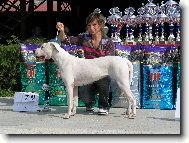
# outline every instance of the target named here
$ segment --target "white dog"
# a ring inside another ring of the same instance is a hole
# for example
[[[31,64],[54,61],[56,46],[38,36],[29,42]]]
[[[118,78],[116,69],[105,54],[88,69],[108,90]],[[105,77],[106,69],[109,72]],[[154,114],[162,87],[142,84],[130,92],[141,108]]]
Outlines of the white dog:
[[[46,60],[52,58],[58,66],[59,67],[62,78],[66,86],[67,92],[68,109],[68,113],[64,115],[64,119],[65,117],[67,119],[76,114],[76,110],[78,105],[78,86],[80,86],[88,84],[103,78],[108,75],[117,82],[118,85],[124,94],[128,96],[129,106],[127,112],[128,113],[130,118],[132,118],[136,116],[136,101],[133,97],[133,95],[130,89],[130,84],[132,80],[133,74],[133,66],[131,62],[118,56],[108,56],[92,59],[90,59],[78,58],[72,55],[71,55],[62,48],[61,49],[60,45],[54,42],[47,42],[49,43],[44,43],[40,48],[36,49],[36,56],[45,56]],[[132,105],[132,113],[131,110],[131,103]]]

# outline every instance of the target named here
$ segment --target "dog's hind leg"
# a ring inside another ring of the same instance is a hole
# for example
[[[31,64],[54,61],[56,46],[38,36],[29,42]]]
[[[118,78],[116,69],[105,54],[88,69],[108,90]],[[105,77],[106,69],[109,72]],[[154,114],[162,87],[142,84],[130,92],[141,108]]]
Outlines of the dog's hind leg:
[[[66,119],[70,118],[72,109],[73,107],[73,85],[71,84],[66,84],[67,96],[68,111],[69,112],[65,114],[63,118]]]
[[[78,86],[75,86],[73,90],[73,97],[74,101],[73,102],[73,106],[71,115],[73,116],[77,113],[76,112],[78,105]]]
[[[123,94],[127,96],[129,105],[128,108],[129,112],[128,110],[126,113],[128,112],[129,116],[129,118],[133,118],[136,117],[136,100],[135,100],[133,95],[129,87],[129,83],[128,85],[124,84],[122,84],[118,82],[118,84],[120,88],[125,94]],[[130,114],[131,106],[131,102],[132,104],[132,114]]]
[[[126,115],[130,115],[131,113],[131,103],[128,99],[127,97],[128,105],[128,106],[125,112],[124,112]],[[128,96],[123,94],[126,94],[124,93],[126,92],[122,92],[120,96]]]
[[[126,115],[130,115],[131,113],[131,101],[128,100],[128,108],[126,110]]]

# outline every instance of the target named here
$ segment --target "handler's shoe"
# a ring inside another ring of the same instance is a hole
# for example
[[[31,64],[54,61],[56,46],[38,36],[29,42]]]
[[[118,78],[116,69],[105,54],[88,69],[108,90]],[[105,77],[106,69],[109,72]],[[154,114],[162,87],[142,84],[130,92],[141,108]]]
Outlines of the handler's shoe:
[[[98,115],[108,115],[108,109],[99,108]]]
[[[89,112],[94,112],[94,107],[86,107],[86,111]]]

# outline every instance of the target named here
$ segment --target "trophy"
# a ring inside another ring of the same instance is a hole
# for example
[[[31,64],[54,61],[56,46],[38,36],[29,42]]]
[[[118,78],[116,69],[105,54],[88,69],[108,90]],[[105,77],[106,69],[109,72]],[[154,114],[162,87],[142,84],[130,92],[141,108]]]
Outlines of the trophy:
[[[178,3],[173,0],[170,0],[165,3],[166,5],[167,6],[174,7],[178,5]]]
[[[138,40],[136,41],[141,42],[142,42],[142,24],[143,22],[142,15],[144,12],[144,8],[142,7],[137,10],[137,11],[139,15],[137,17],[137,23],[139,26],[139,33]]]
[[[101,13],[101,10],[98,8],[97,8],[93,11],[96,13]]]
[[[169,43],[173,43],[175,41],[175,37],[173,33],[174,27],[173,21],[174,23],[173,19],[175,8],[173,7],[168,7],[168,12],[167,10],[168,14],[168,20],[170,32],[168,37],[168,41]]]
[[[122,17],[124,25],[126,26],[125,33],[126,35],[125,40],[126,44],[129,40],[129,10],[127,7],[124,11],[125,15]]]
[[[129,44],[136,44],[135,40],[134,42],[134,37],[133,32],[134,34],[134,28],[136,24],[136,16],[134,15],[135,9],[133,7],[129,7],[129,13],[130,11],[129,16],[130,21],[129,19],[130,23],[130,31]]]
[[[145,36],[144,40],[145,44],[150,44],[151,43],[149,37],[149,22],[151,18],[151,15],[148,13],[149,9],[147,8],[145,8],[145,12],[148,12],[143,15],[143,20],[145,24]]]
[[[177,33],[176,39],[176,43],[180,43],[180,6],[177,6],[176,9],[176,11],[174,15],[174,21],[176,24],[176,35]]]
[[[51,87],[46,84],[44,84],[43,83],[42,88],[45,92],[45,105],[43,109],[42,110],[43,112],[47,112],[52,110],[51,109],[50,110],[48,106],[49,104],[49,88]]]
[[[155,39],[154,43],[157,44],[159,44],[159,25],[157,19],[157,15],[154,16],[155,32]]]
[[[151,2],[154,0],[147,0],[150,2],[146,4],[145,7],[147,7],[147,14],[148,12],[151,16],[149,19],[149,39],[152,43],[153,39],[152,31],[152,27],[154,20],[153,22],[154,18],[155,13],[156,15],[156,10],[157,6],[153,3]]]
[[[160,38],[159,43],[162,44],[167,44],[167,41],[165,41],[165,35],[164,37],[165,30],[164,23],[165,23],[167,19],[167,15],[164,13],[166,13],[165,4],[164,5],[162,0],[161,5],[159,9],[160,9],[160,12],[157,16],[158,23],[160,24],[160,30],[161,28],[160,35],[161,35]]]
[[[166,7],[166,12],[168,16],[167,22],[169,23],[169,27],[170,31],[168,38],[168,42],[171,43],[173,43],[174,45],[175,41],[175,37],[173,33],[174,27],[174,15],[176,11],[176,7],[178,4],[178,3],[172,0],[170,0],[165,3]]]
[[[120,31],[122,27],[122,13],[120,12],[118,7],[113,7],[115,8],[111,8],[109,11],[109,13],[112,15],[107,18],[107,23],[111,25],[111,38],[113,42],[121,42],[120,33]]]
[[[128,7],[130,8],[126,8],[124,12],[125,12],[125,15],[123,17],[123,22],[126,26],[126,37],[125,42],[129,44],[136,44],[135,40],[134,42],[134,37],[133,32],[134,34],[134,28],[136,25],[136,19],[137,21],[135,14],[134,16],[135,9],[132,7]]]
[[[158,3],[155,9],[153,17],[152,15],[153,22],[155,26],[155,35],[154,44],[159,44],[159,39],[160,41],[159,34],[159,26],[158,15],[160,12],[160,8]]]
[[[152,33],[152,28],[153,24],[154,16],[156,13],[156,5],[153,3],[151,2],[154,0],[148,0],[149,4],[148,2],[144,7],[144,13],[143,18],[146,24],[145,27],[145,38],[144,40],[146,44],[148,44],[152,43],[153,39],[154,39]]]

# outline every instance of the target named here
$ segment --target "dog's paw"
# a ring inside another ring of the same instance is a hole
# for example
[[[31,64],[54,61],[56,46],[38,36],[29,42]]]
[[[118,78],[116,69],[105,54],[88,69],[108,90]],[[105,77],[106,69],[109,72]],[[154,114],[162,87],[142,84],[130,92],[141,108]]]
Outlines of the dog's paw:
[[[136,115],[137,114],[129,114],[128,117],[130,119],[135,119]]]
[[[69,119],[70,117],[70,115],[69,114],[65,114],[63,118],[64,119]]]
[[[132,114],[131,113],[131,111],[127,110],[126,110],[125,114],[128,115]]]
[[[73,116],[77,113],[75,112],[73,112],[72,111],[71,116]]]
[[[133,117],[136,117],[136,114],[132,114]]]

